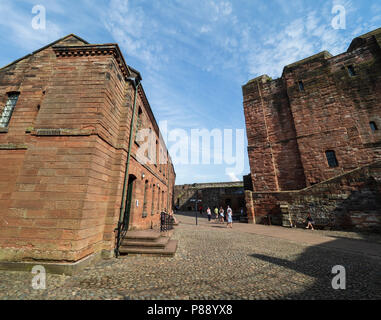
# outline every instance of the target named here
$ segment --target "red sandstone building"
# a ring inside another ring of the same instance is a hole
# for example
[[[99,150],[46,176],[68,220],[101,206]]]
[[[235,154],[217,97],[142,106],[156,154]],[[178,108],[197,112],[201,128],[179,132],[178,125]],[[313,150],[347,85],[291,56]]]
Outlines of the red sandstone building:
[[[381,28],[353,40],[347,52],[334,57],[326,51],[285,67],[281,78],[274,80],[265,75],[249,81],[243,88],[244,104],[248,141],[248,150],[253,190],[246,192],[246,201],[251,222],[261,223],[267,220],[269,214],[280,223],[302,223],[309,211],[313,214],[318,225],[334,227],[357,227],[364,228],[381,226],[381,171],[380,167],[381,155]]]
[[[0,69],[0,157],[1,161],[0,180],[0,261],[28,261],[77,262],[88,257],[112,253],[115,245],[115,229],[120,223],[130,230],[140,230],[156,228],[160,225],[160,212],[172,209],[175,174],[171,160],[142,86],[140,74],[126,63],[117,44],[93,45],[74,35],[69,35]],[[150,146],[144,154],[150,161],[146,163],[138,162],[139,152],[144,143]],[[137,137],[142,128],[149,132],[151,139]]]

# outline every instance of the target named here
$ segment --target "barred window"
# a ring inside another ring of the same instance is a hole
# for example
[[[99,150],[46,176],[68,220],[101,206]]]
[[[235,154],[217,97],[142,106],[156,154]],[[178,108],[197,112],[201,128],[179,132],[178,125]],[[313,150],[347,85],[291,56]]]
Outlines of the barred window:
[[[20,93],[11,93],[9,94],[8,95],[8,99],[2,113],[0,120],[0,127],[8,127],[12,114],[18,100],[19,94]]]
[[[329,166],[332,168],[338,167],[339,166],[338,161],[336,157],[335,151],[326,151],[326,155],[328,162]]]

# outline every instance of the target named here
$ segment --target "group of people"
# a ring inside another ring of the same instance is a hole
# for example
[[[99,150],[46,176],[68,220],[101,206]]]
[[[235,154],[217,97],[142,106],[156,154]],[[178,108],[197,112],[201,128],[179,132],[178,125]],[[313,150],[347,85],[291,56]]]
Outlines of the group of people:
[[[216,207],[214,208],[215,222],[222,223],[227,223],[227,228],[233,228],[233,212],[230,206],[228,206],[226,210],[226,215],[224,208],[221,206],[220,208]],[[208,207],[206,212],[207,212],[208,217],[208,221],[211,222],[212,218],[212,211],[210,207]]]
[[[218,223],[227,223],[227,227],[229,228],[233,228],[233,212],[230,206],[227,206],[226,213],[226,215],[224,209],[222,206],[219,208],[216,206],[213,211],[215,217],[214,221]],[[306,229],[309,229],[314,230],[314,227],[315,223],[310,213],[309,212],[305,222],[307,224]],[[208,217],[208,221],[211,222],[212,218],[212,211],[210,207],[208,207],[206,211]],[[202,216],[203,213],[203,209],[200,205],[199,210],[199,211]],[[296,227],[296,223],[295,225],[291,220],[291,227]],[[241,215],[245,214],[244,213],[242,208],[241,211]]]

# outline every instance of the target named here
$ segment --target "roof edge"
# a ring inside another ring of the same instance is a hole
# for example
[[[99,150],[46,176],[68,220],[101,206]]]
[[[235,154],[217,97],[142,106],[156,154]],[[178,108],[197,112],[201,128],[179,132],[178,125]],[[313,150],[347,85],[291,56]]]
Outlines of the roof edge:
[[[0,68],[0,71],[9,67],[13,65],[40,52],[50,47],[55,45],[55,44],[64,40],[70,37],[74,37],[83,42],[86,44],[90,44],[87,41],[78,36],[74,34],[69,34],[51,43],[24,56]]]

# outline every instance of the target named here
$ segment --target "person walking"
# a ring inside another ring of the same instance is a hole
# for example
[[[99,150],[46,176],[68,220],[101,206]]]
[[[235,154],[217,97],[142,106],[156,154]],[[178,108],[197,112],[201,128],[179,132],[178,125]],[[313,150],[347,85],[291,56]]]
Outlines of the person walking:
[[[220,222],[223,223],[224,223],[224,218],[225,214],[224,216],[224,211],[223,207],[220,207],[219,213],[220,215]]]
[[[212,214],[210,207],[207,208],[208,221],[211,222],[211,218]]]
[[[218,222],[219,215],[219,211],[217,205],[214,210],[215,216],[215,222]]]
[[[233,213],[231,208],[229,207],[231,206],[228,206],[227,211],[227,228],[233,228]]]
[[[306,221],[307,225],[306,229],[310,229],[311,227],[311,230],[314,230],[314,220],[312,218],[311,213],[308,213],[308,215]]]

